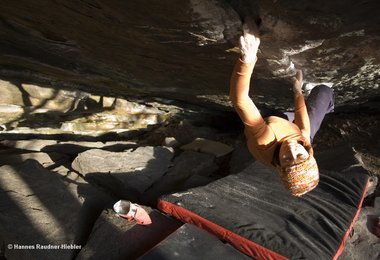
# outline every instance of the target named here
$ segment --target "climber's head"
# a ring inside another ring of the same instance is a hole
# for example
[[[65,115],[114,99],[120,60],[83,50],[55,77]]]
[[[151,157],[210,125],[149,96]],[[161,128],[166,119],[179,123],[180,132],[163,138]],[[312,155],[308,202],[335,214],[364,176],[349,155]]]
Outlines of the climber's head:
[[[281,143],[281,144],[279,152],[279,163],[281,167],[286,167],[295,165],[300,163],[304,161],[309,157],[309,153],[305,147],[296,140],[292,139],[291,140],[287,140]]]
[[[313,155],[312,149],[308,149],[306,148],[296,140],[287,140],[282,143],[280,148],[279,155],[279,161],[278,170],[282,181],[286,188],[290,191],[292,195],[300,196],[310,191],[316,187],[318,183],[319,179],[319,172],[317,164],[315,159]]]

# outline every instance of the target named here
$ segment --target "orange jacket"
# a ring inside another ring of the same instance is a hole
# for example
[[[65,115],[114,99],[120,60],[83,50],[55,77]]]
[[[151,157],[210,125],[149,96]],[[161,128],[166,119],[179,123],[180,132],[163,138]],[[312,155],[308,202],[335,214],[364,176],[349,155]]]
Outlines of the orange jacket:
[[[245,63],[239,59],[236,63],[231,77],[230,88],[230,97],[236,110],[245,126],[245,133],[248,148],[252,155],[259,161],[266,165],[274,165],[274,155],[278,144],[286,140],[293,139],[300,141],[309,151],[309,153],[313,153],[310,142],[310,123],[303,95],[294,95],[295,115],[294,123],[288,121],[279,117],[271,116],[264,119],[250,97],[249,96],[249,88],[251,76],[256,62],[250,63]]]

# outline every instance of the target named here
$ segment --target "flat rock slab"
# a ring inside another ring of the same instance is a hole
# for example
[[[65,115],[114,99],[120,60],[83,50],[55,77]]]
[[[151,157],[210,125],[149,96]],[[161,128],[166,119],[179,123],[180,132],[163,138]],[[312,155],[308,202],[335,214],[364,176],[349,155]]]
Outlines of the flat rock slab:
[[[135,150],[131,150],[124,152],[111,152],[98,149],[92,149],[78,155],[72,164],[72,168],[82,174],[87,178],[88,176],[101,179],[108,173],[119,181],[124,185],[124,189],[137,191],[137,193],[141,194],[156,181],[166,173],[170,165],[174,153],[172,148],[147,146],[145,147],[140,147]]]
[[[61,141],[53,140],[35,139],[30,140],[6,140],[0,141],[0,145],[1,144],[6,147],[27,150],[27,151],[32,151],[55,152],[70,155],[76,155],[90,149],[101,149],[111,151],[122,151],[133,148],[136,148],[136,143],[129,141],[110,141],[104,142],[96,141],[98,142],[82,141]]]
[[[0,142],[0,144],[1,144],[7,147],[21,149],[31,151],[42,151],[42,149],[48,146],[54,145],[58,143],[58,141],[54,140],[34,139],[32,140],[4,140]]]
[[[226,244],[210,234],[190,224],[185,224],[169,236],[169,237],[140,258],[142,260],[147,260],[166,259],[164,260],[177,259],[196,260],[203,259],[252,259],[238,251],[228,244]]]
[[[49,152],[57,152],[72,155],[76,155],[90,149],[99,149],[118,152],[133,148],[136,148],[136,143],[127,141],[120,141],[98,142],[93,142],[84,141],[80,142],[61,142],[44,147],[42,151]]]
[[[181,149],[185,150],[189,150],[198,151],[214,155],[217,157],[220,157],[225,155],[228,154],[233,151],[232,147],[227,145],[220,142],[210,140],[202,138],[196,138],[194,141],[188,144],[181,146]]]
[[[65,183],[60,176],[47,170],[34,160],[29,160],[18,166],[0,166],[0,242],[6,245],[5,256],[9,259],[72,259],[85,241],[89,231],[106,204],[112,202],[112,198],[96,190],[86,183]],[[44,246],[58,247],[60,249],[38,249],[39,245]],[[22,247],[25,249],[16,249]]]
[[[66,155],[57,153],[46,153],[40,152],[14,153],[8,152],[8,154],[5,150],[5,153],[1,153],[0,156],[0,165],[17,165],[22,163],[26,161],[27,160],[32,159],[37,161],[45,168],[58,166],[63,163],[67,162],[69,158]]]
[[[134,221],[129,222],[125,219],[118,216],[111,210],[104,210],[96,222],[93,228],[87,243],[78,255],[76,259],[80,260],[89,259],[135,259],[147,252],[152,248],[163,240],[169,235],[180,227],[183,223],[160,213],[147,207],[143,207],[149,214],[153,223],[148,226],[137,225]]]

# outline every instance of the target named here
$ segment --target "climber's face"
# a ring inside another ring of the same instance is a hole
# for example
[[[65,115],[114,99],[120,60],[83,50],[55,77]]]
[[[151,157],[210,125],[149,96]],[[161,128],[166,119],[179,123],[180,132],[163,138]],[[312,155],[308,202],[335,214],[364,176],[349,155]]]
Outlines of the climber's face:
[[[309,153],[306,150],[304,146],[300,144],[295,140],[287,140],[282,143],[280,149],[279,154],[279,158],[280,166],[283,167],[291,166],[297,164],[298,164],[304,161],[309,157]]]

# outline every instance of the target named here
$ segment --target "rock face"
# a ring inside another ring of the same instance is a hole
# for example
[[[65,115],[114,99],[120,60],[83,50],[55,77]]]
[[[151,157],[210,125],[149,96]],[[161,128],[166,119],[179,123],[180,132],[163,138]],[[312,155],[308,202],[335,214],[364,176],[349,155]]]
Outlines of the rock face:
[[[133,151],[119,152],[118,153],[95,149],[90,150],[80,154],[73,162],[72,165],[73,169],[85,176],[87,175],[96,176],[109,173],[118,181],[121,182],[125,189],[135,191],[137,195],[141,194],[156,181],[162,177],[166,172],[170,164],[170,161],[173,156],[173,152],[169,149],[164,147],[140,147]]]
[[[168,1],[87,1],[53,2],[48,5],[42,1],[19,1],[3,0],[0,18],[0,72],[1,78],[20,87],[19,95],[11,98],[19,100],[27,90],[27,85],[37,83],[44,87],[53,85],[57,92],[62,89],[81,89],[91,93],[112,96],[123,95],[134,96],[144,95],[169,97],[196,103],[202,102],[227,105],[228,84],[233,64],[238,55],[233,51],[241,31],[241,17],[250,16],[261,21],[262,41],[255,77],[255,90],[257,101],[269,105],[288,106],[290,95],[285,78],[294,74],[294,67],[304,69],[307,82],[327,82],[334,83],[338,103],[363,100],[379,93],[380,59],[378,49],[380,41],[380,18],[377,14],[380,2],[375,0],[320,1],[274,1],[270,0],[254,1],[190,0],[178,2]]]
[[[0,191],[1,195],[0,202],[4,207],[0,214],[1,223],[0,228],[0,238],[8,249],[16,249],[7,251],[7,259],[37,259],[56,258],[58,252],[61,259],[71,259],[81,247],[84,242],[83,237],[84,230],[90,228],[108,201],[113,200],[109,196],[98,191],[84,182],[74,182],[69,184],[42,167],[37,161],[29,160],[15,167],[7,165],[0,167]],[[62,244],[66,244],[69,248],[61,248]],[[54,248],[47,248],[54,244]],[[78,246],[69,247],[74,244]]]

